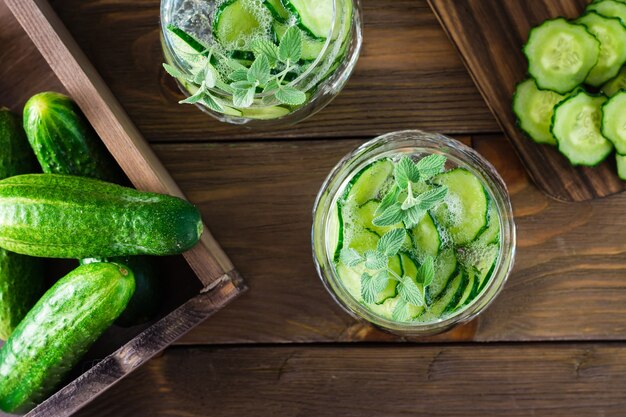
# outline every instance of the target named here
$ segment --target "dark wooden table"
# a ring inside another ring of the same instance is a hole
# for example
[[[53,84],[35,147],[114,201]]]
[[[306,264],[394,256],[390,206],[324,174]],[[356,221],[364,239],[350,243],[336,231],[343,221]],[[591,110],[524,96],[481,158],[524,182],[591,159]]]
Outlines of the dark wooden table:
[[[192,108],[175,104],[181,94],[161,69],[157,0],[53,0],[53,6],[190,199],[200,207],[207,222],[251,287],[247,294],[86,408],[81,416],[440,416],[626,416],[626,194],[579,204],[558,203],[544,196],[530,181],[473,84],[456,53],[424,0],[364,0],[365,44],[357,69],[344,92],[322,113],[290,130],[260,133],[222,124]],[[314,272],[309,241],[312,202],[326,174],[342,155],[364,141],[381,133],[410,127],[446,133],[472,145],[498,168],[511,192],[518,229],[518,250],[515,268],[501,295],[479,319],[446,334],[417,341],[403,340],[354,321],[331,300]],[[0,101],[18,110],[32,92],[62,88],[23,32],[0,1]]]

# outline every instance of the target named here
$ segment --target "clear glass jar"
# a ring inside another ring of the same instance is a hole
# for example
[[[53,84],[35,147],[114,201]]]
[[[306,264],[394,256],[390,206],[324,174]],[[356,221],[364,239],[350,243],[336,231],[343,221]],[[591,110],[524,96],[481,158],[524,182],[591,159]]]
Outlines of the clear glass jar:
[[[333,12],[332,27],[316,59],[308,61],[303,71],[287,84],[305,93],[306,97],[304,104],[293,106],[282,104],[273,97],[272,91],[255,94],[252,105],[245,108],[233,106],[232,93],[217,86],[210,91],[223,105],[224,111],[216,111],[201,103],[195,103],[200,109],[221,121],[251,127],[279,127],[292,125],[305,119],[321,110],[341,91],[352,73],[358,59],[362,43],[362,24],[360,0],[332,0]],[[184,53],[177,48],[167,27],[172,24],[183,29],[204,44],[209,44],[212,38],[211,25],[216,6],[228,0],[161,0],[161,37],[165,60],[170,65],[186,75],[190,73],[190,65],[184,57]],[[189,96],[197,91],[198,86],[179,78],[178,83],[183,93]],[[260,4],[261,0],[254,0]]]
[[[436,334],[447,330],[458,324],[471,320],[485,309],[494,299],[502,288],[513,267],[516,242],[516,233],[511,204],[506,186],[494,167],[474,150],[457,141],[439,134],[433,134],[415,130],[408,130],[383,135],[362,145],[343,158],[330,173],[320,190],[314,205],[313,214],[312,241],[314,262],[319,275],[325,286],[336,302],[355,318],[367,321],[382,329],[404,336],[420,336]],[[451,315],[431,322],[398,322],[386,319],[372,313],[369,309],[354,298],[343,285],[337,274],[333,259],[335,249],[329,236],[330,232],[331,216],[339,198],[343,193],[350,179],[373,161],[382,157],[404,154],[416,157],[422,157],[434,153],[444,154],[447,158],[446,168],[462,167],[468,170],[480,180],[489,194],[500,218],[500,252],[492,275],[482,292],[471,302]]]

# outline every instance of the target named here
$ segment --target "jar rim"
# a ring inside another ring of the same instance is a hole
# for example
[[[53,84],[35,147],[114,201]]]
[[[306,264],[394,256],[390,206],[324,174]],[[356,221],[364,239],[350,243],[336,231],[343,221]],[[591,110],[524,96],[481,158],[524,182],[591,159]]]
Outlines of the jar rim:
[[[459,324],[470,320],[482,312],[496,297],[502,289],[513,267],[516,247],[516,229],[509,194],[505,183],[492,164],[474,150],[460,142],[440,134],[429,133],[418,130],[405,130],[385,134],[363,144],[343,157],[331,171],[320,189],[313,207],[313,225],[311,235],[314,263],[319,277],[327,290],[340,306],[355,318],[367,321],[378,327],[391,332],[408,336],[419,336],[439,333]],[[377,315],[361,304],[343,287],[334,267],[331,252],[327,249],[326,223],[344,184],[359,168],[385,153],[397,153],[402,150],[408,153],[419,149],[422,154],[435,153],[444,153],[458,164],[469,170],[480,179],[492,198],[499,215],[501,229],[500,250],[496,266],[486,286],[476,298],[466,306],[450,315],[428,322],[400,322],[387,319]]]

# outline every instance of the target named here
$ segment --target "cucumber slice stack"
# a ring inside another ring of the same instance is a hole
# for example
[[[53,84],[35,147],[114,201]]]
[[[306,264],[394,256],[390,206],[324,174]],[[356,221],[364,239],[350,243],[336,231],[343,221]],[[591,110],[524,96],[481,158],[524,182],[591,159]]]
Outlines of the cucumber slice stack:
[[[626,2],[619,0],[596,0],[588,5],[581,17],[571,21],[561,18],[547,20],[531,30],[528,41],[523,49],[528,61],[528,78],[517,85],[513,98],[513,112],[517,119],[518,127],[529,137],[537,143],[557,146],[560,152],[574,165],[594,166],[604,161],[615,147],[618,153],[618,162],[626,150],[626,134],[623,130],[626,101],[620,91],[626,87]],[[620,97],[606,101],[607,97]]]

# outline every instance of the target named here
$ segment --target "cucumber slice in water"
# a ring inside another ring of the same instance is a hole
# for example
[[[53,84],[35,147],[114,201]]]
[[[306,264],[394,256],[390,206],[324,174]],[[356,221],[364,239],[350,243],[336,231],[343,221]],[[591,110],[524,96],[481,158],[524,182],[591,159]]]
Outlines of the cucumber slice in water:
[[[623,90],[607,101],[602,107],[602,135],[611,141],[619,154],[626,154],[626,90]]]
[[[442,315],[453,310],[459,302],[467,286],[469,281],[466,275],[461,271],[456,274],[456,276],[451,279],[440,298],[435,301],[430,307],[428,311],[424,314],[424,318],[441,318]]]
[[[207,58],[204,54],[208,48],[204,46],[196,39],[181,29],[173,25],[168,25],[167,28],[168,36],[172,46],[172,48],[178,56],[184,60],[189,65],[191,72],[196,72],[206,66]]]
[[[492,200],[490,202],[488,212],[488,224],[487,228],[482,231],[472,243],[472,245],[477,245],[484,246],[495,243],[499,243],[500,239],[500,219],[495,206]]]
[[[603,93],[609,97],[611,97],[616,94],[621,90],[626,88],[626,66],[623,66],[618,75],[611,80],[604,84],[601,89]]]
[[[401,252],[399,255],[401,262],[402,270],[404,275],[410,277],[418,283],[422,283],[417,280],[418,267],[417,263],[411,255],[405,252]]]
[[[619,178],[626,181],[626,155],[624,155],[616,154],[617,171],[618,173]]]
[[[448,194],[445,200],[437,207],[433,211],[436,222],[445,228],[451,240],[457,245],[463,245],[473,241],[482,230],[488,225],[488,201],[486,192],[483,186],[476,176],[463,168],[458,168],[438,175],[432,180],[436,184],[448,186]]]
[[[355,175],[348,185],[343,200],[353,202],[357,205],[362,205],[371,200],[378,198],[384,185],[390,178],[393,172],[394,166],[391,160],[387,159],[381,159],[369,165]]]
[[[279,22],[284,23],[288,20],[290,16],[288,12],[283,5],[280,0],[264,0],[263,4],[267,7],[275,21]]]
[[[477,275],[473,272],[468,273],[468,281],[467,285],[458,302],[456,306],[454,306],[453,310],[456,310],[468,304],[474,299],[478,292],[479,282]]]
[[[404,227],[402,223],[397,223],[396,225],[388,226],[378,226],[373,224],[373,220],[376,216],[376,211],[381,203],[377,200],[371,200],[355,209],[353,219],[357,226],[374,232],[381,236],[393,229],[398,228],[402,228]],[[412,250],[413,243],[408,233],[407,232],[402,248],[405,250]]]
[[[595,96],[581,91],[561,102],[555,109],[551,129],[558,142],[559,151],[568,158],[571,163],[575,165],[594,166],[603,161],[611,152],[613,145],[601,134],[601,122],[602,116],[601,107],[607,99],[604,95]]]
[[[557,141],[550,131],[550,128],[554,107],[566,97],[553,91],[538,89],[533,79],[527,79],[517,85],[513,100],[513,110],[518,122],[518,126],[532,139],[536,142],[545,144],[556,145]]]
[[[302,30],[306,32],[312,37],[319,40],[324,40],[329,37],[333,22],[333,6],[334,0],[282,0],[283,5],[296,16],[297,24]]]
[[[587,84],[598,87],[606,82],[616,76],[622,66],[626,61],[626,28],[618,18],[602,16],[594,11],[590,11],[577,20],[576,23],[584,25],[600,42],[600,52],[598,62],[592,69],[585,80]]]
[[[437,227],[430,213],[427,213],[411,231],[411,235],[416,252],[420,257],[431,256],[436,257],[439,253],[442,246],[442,241]]]
[[[603,0],[598,2],[594,2],[588,5],[586,9],[588,11],[594,11],[603,16],[610,17],[616,17],[620,19],[622,23],[626,25],[626,4],[620,1],[610,0]]]
[[[263,33],[263,27],[259,19],[258,13],[255,13],[250,6],[246,4],[246,0],[230,0],[221,4],[215,14],[212,28],[213,36],[226,50],[237,50],[248,51],[250,42],[254,37]]]
[[[390,320],[394,320],[394,313],[401,299],[400,296],[396,296],[396,297],[388,299],[383,303],[379,305],[369,306],[370,310],[375,314],[386,319]],[[421,316],[425,312],[425,307],[421,306],[416,306],[408,303],[404,306],[405,310],[406,308],[405,315],[408,319],[407,321],[413,321]]]
[[[453,250],[451,249],[447,249],[442,251],[435,261],[435,277],[432,283],[426,288],[426,300],[428,305],[431,305],[441,294],[446,287],[451,278],[457,273],[458,267],[458,262]]]
[[[524,51],[529,63],[528,71],[536,81],[538,88],[552,90],[562,94],[569,92],[582,83],[587,77],[589,73],[598,61],[600,49],[598,40],[582,26],[571,24],[563,18],[548,20],[531,30],[528,41],[524,47]]]
[[[241,108],[241,116],[246,118],[253,119],[263,120],[278,119],[287,115],[290,113],[290,110],[284,107],[280,106],[268,106],[264,107],[257,107]]]

